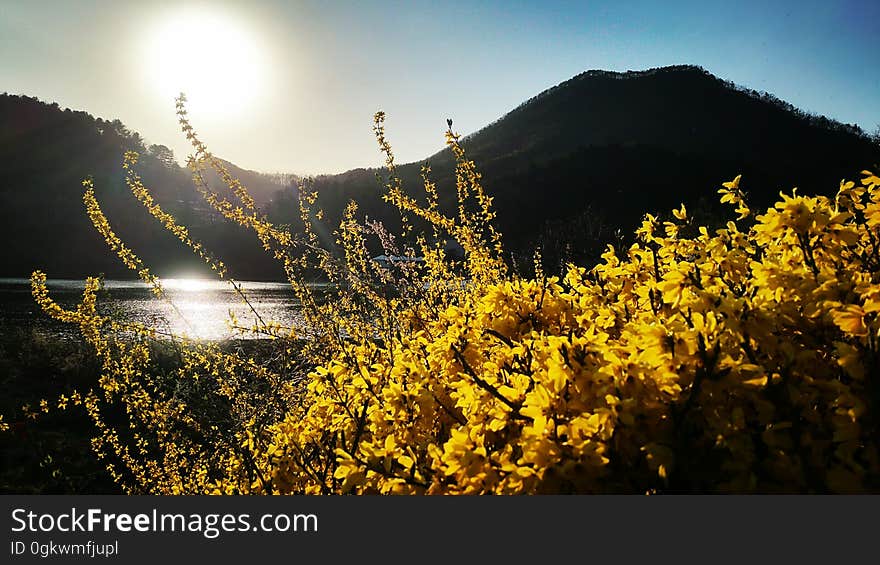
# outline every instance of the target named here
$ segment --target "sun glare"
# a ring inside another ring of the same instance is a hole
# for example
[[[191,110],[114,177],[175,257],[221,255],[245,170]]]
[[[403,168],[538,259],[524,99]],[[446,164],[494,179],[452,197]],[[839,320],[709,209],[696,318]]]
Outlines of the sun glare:
[[[181,92],[186,92],[191,110],[207,115],[225,115],[241,111],[251,106],[265,84],[265,61],[255,37],[247,33],[246,28],[231,18],[210,12],[185,11],[174,13],[162,21],[150,36],[147,55],[150,81],[162,97],[170,100]]]
[[[160,280],[162,284],[166,289],[173,290],[177,290],[185,292],[198,292],[208,290],[212,288],[212,281],[192,278],[164,278]]]

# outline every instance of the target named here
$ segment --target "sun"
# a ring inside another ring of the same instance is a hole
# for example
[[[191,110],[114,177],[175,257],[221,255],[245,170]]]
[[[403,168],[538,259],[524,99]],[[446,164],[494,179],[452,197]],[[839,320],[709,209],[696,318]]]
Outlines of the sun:
[[[160,96],[170,101],[181,92],[186,93],[189,108],[204,115],[225,115],[240,112],[252,106],[265,86],[265,60],[256,38],[248,33],[246,27],[227,16],[205,10],[173,12],[161,20],[150,35],[146,55],[149,80]]]

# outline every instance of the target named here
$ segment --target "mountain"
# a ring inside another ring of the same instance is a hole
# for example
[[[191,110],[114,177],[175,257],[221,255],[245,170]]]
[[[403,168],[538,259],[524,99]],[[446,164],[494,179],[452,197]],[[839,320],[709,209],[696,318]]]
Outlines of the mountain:
[[[607,243],[625,243],[644,213],[665,214],[682,202],[703,221],[716,225],[728,217],[717,201],[717,188],[740,173],[753,208],[772,204],[780,191],[799,187],[802,193],[832,193],[842,178],[855,178],[862,169],[879,167],[880,144],[856,127],[803,112],[769,94],[739,87],[695,66],[675,66],[636,72],[587,71],[534,97],[461,142],[483,175],[486,191],[493,196],[505,247],[519,265],[528,263],[535,247],[540,247],[549,270],[568,260],[590,265]],[[141,208],[125,187],[120,164],[125,149],[142,153],[139,170],[161,204],[192,228],[193,234],[221,257],[238,278],[276,279],[282,275],[278,267],[261,249],[254,236],[210,213],[167,147],[149,144],[118,120],[108,121],[24,96],[1,95],[0,100],[0,234],[6,242],[0,276],[25,276],[38,267],[53,277],[77,277],[102,272],[110,276],[132,276],[116,260],[88,222],[81,200],[81,180],[91,175],[106,214],[121,237],[161,275],[197,271],[200,263]],[[396,212],[381,201],[380,169],[359,169],[336,175],[324,175],[312,179],[329,222],[333,224],[350,198],[359,201],[361,214],[383,221],[392,231],[400,223]],[[297,226],[294,176],[261,174],[227,163],[273,220]],[[449,150],[427,157],[445,209],[454,208],[454,165]],[[398,172],[411,193],[420,194],[420,162],[401,165]]]
[[[589,262],[620,233],[630,234],[644,212],[664,213],[684,202],[710,222],[719,221],[723,213],[717,204],[717,187],[739,174],[754,206],[768,206],[778,198],[778,192],[798,186],[802,193],[830,193],[842,178],[852,178],[880,161],[880,145],[859,128],[803,112],[771,95],[739,87],[696,66],[675,66],[636,72],[587,71],[534,97],[496,121],[461,141],[483,175],[486,189],[494,198],[506,247],[517,255],[530,258],[533,247],[542,246],[546,260]],[[393,217],[378,204],[376,170],[361,169],[315,179],[325,207],[336,212],[350,196],[362,203],[370,217],[383,217],[393,224]],[[426,159],[448,206],[454,194],[452,154],[446,149]],[[399,166],[399,173],[412,193],[419,191],[421,162]]]
[[[264,256],[256,237],[224,222],[208,211],[194,188],[188,171],[178,165],[171,150],[161,145],[150,145],[118,120],[108,121],[29,97],[4,94],[0,96],[0,235],[5,243],[0,276],[25,277],[36,269],[44,269],[51,278],[78,278],[93,274],[130,278],[133,274],[122,266],[90,224],[82,200],[82,180],[92,176],[102,209],[121,238],[159,274],[196,273],[206,270],[189,251],[150,217],[125,186],[121,164],[124,151],[133,150],[141,153],[138,170],[160,204],[192,228],[192,232],[229,263],[233,273],[240,277],[272,279],[282,275],[276,264]],[[257,203],[266,206],[290,178],[247,171],[227,162],[230,171],[248,184]],[[207,177],[212,188],[221,185],[215,174]]]

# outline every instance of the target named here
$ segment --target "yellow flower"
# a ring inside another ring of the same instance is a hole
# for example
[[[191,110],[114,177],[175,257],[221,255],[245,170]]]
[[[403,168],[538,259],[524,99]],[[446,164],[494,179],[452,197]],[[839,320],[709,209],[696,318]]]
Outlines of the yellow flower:
[[[836,311],[832,314],[833,322],[844,332],[854,336],[863,337],[868,335],[868,330],[865,324],[865,312],[863,308],[857,305],[850,305],[840,310]]]

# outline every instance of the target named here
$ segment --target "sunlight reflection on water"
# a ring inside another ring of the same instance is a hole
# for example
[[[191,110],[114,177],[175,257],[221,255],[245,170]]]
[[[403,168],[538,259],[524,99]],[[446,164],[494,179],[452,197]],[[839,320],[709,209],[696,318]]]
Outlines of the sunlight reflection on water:
[[[169,301],[153,297],[149,286],[139,281],[105,280],[104,291],[98,296],[99,312],[124,320],[153,326],[160,330],[172,332],[203,340],[254,339],[266,336],[236,331],[229,326],[231,310],[242,326],[250,326],[256,322],[255,315],[229,283],[213,280],[175,278],[161,280]],[[30,282],[26,279],[0,279],[0,322],[11,327],[31,328],[59,335],[76,333],[77,328],[52,321],[35,303],[30,294]],[[248,299],[265,322],[274,321],[288,327],[302,325],[302,318],[298,304],[289,285],[282,283],[243,281],[241,285]],[[81,299],[84,280],[50,280],[48,284],[51,297],[64,307],[73,308]]]

